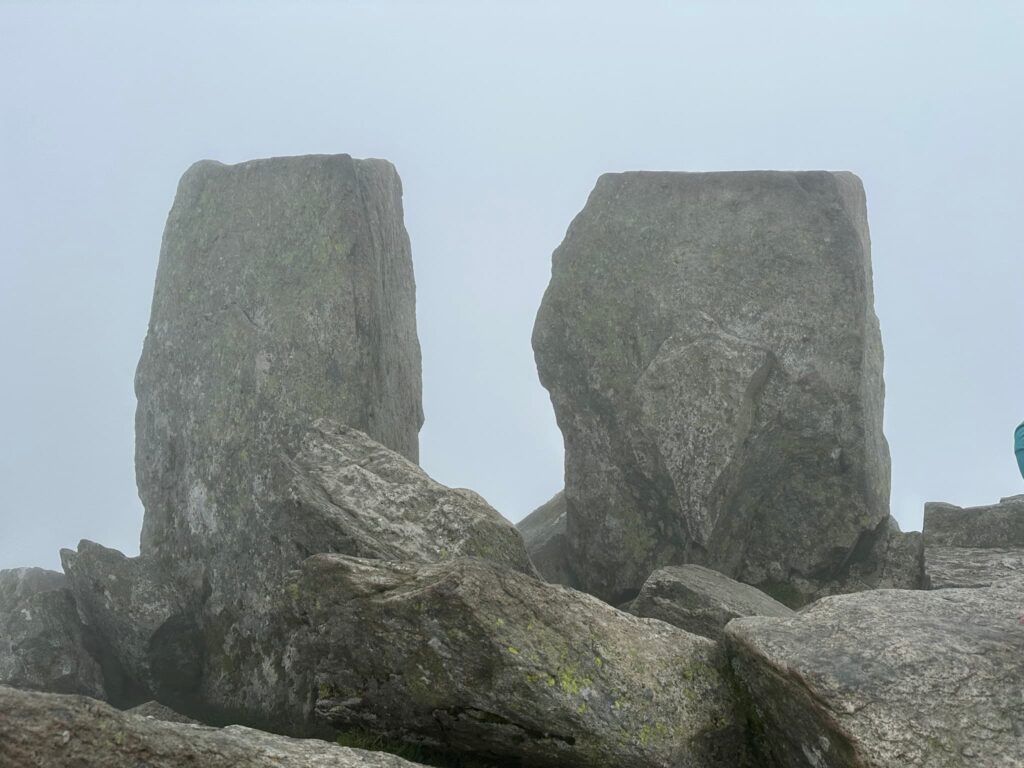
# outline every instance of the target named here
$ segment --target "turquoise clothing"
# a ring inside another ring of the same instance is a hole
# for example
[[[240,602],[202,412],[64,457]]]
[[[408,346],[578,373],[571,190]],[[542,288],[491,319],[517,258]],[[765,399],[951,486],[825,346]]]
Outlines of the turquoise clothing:
[[[1024,476],[1024,422],[1016,428],[1014,435],[1015,452],[1019,468],[1023,478]]]

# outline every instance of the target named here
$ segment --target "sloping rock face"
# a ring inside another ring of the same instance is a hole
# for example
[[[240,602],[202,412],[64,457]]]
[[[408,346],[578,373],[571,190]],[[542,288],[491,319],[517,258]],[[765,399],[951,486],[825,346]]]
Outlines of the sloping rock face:
[[[1024,765],[1024,664],[1024,629],[1018,620],[1024,608],[1021,597],[1024,581],[1018,579],[985,588],[932,591],[884,590],[824,598],[791,619],[745,618],[732,621],[725,630],[733,667],[749,694],[754,727],[764,763],[789,768],[951,768],[965,765],[996,768]]]
[[[534,573],[521,535],[504,517],[472,490],[447,488],[430,478],[418,465],[374,441],[358,430],[323,418],[303,438],[299,452],[291,464],[293,472],[288,494],[292,504],[287,516],[293,526],[302,530],[306,549],[311,553],[325,542],[332,542],[331,550],[362,557],[421,562],[435,562],[462,556],[483,558],[526,573]]]
[[[566,509],[564,491],[560,491],[546,503],[515,525],[522,535],[531,560],[543,578],[550,583],[568,585],[573,581],[567,560],[566,523]]]
[[[206,562],[211,600],[261,601],[262,584],[251,576],[294,559],[292,542],[280,539],[282,509],[291,473],[283,459],[296,453],[301,437],[316,419],[327,416],[365,431],[370,437],[416,461],[422,421],[420,355],[415,323],[414,279],[408,238],[403,224],[400,179],[389,162],[335,155],[276,158],[229,166],[207,160],[195,164],[182,176],[164,233],[148,332],[136,376],[136,473],[145,512],[141,552],[176,563]]]
[[[873,538],[888,515],[889,456],[882,430],[882,347],[875,310],[864,194],[859,180],[849,173],[628,173],[603,175],[553,257],[552,278],[536,320],[533,343],[542,384],[548,389],[565,442],[568,558],[576,585],[613,603],[632,598],[653,569],[666,564],[699,563],[756,586],[795,606],[808,600],[810,591],[836,578],[864,538]]]
[[[254,768],[413,768],[415,764],[391,755],[345,748],[320,741],[293,739],[237,726],[220,729],[170,722],[121,712],[103,703],[85,697],[23,692],[0,686],[0,765],[22,768],[52,768],[56,766],[74,766],[84,768],[196,768],[237,768],[243,766]]]
[[[630,611],[637,616],[658,619],[696,634],[713,639],[720,639],[725,625],[734,618],[745,616],[764,616],[787,617],[795,615],[792,610],[753,587],[736,581],[718,572],[696,565],[664,567],[652,574],[644,584]]]
[[[934,502],[925,505],[923,531],[925,554],[926,586],[932,589],[987,586],[1005,578],[1024,575],[1024,495],[1001,499],[1000,504],[969,508],[962,508],[951,504]]]
[[[73,598],[63,574],[38,568],[0,569],[0,684],[30,689],[82,694],[102,698],[105,694],[102,669],[90,650],[94,644],[86,629],[80,623]]]
[[[430,565],[405,564],[321,554],[307,560],[290,588],[296,613],[311,632],[286,651],[287,656],[317,660],[312,684],[317,714],[337,729],[375,732],[391,739],[496,760],[499,764],[542,766],[740,766],[745,764],[719,645],[660,622],[637,618],[613,609],[595,598],[475,559]]]
[[[169,722],[200,725],[198,721],[183,715],[156,701],[149,701],[125,711],[127,714]]]
[[[285,570],[296,567],[311,552],[330,552],[424,563],[474,555],[528,575],[536,575],[517,530],[474,492],[442,486],[411,461],[377,443],[358,430],[321,419],[299,442],[297,453],[283,462],[290,472],[273,537],[284,544],[275,557],[241,565],[235,552],[205,564],[210,570],[230,566],[243,568],[251,583],[260,585],[259,601],[223,590],[216,600],[209,594],[211,575],[198,564],[170,568],[163,559],[146,554],[134,559],[84,540],[76,553],[64,549],[62,559],[83,616],[108,650],[120,683],[110,701],[126,707],[154,697],[207,722],[244,722],[301,734],[312,733],[307,716],[312,707],[306,688],[296,682],[306,660],[287,656],[282,651],[297,630],[280,605]]]

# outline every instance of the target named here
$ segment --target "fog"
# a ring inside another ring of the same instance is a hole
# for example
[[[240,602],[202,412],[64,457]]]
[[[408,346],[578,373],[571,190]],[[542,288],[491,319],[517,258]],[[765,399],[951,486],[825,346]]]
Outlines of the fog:
[[[886,353],[886,431],[892,451],[892,510],[905,529],[919,528],[924,500],[980,505],[1024,490],[1012,453],[1012,430],[1024,417],[1024,362],[1017,333],[1024,268],[1016,225],[1024,208],[1024,152],[1024,5],[1017,3],[786,3],[786,12],[738,2],[405,3],[356,3],[114,4],[100,5],[8,2],[0,6],[0,430],[0,566],[58,566],[57,550],[87,538],[135,554],[142,517],[133,471],[133,375],[145,334],[162,230],[179,175],[193,162],[206,157],[230,163],[265,156],[338,152],[390,159],[401,174],[416,273],[426,421],[421,436],[421,464],[444,484],[471,487],[516,521],[562,487],[562,443],[529,346],[533,320],[550,273],[550,256],[601,172],[627,170],[829,169],[854,171],[866,185],[872,235],[876,302]]]

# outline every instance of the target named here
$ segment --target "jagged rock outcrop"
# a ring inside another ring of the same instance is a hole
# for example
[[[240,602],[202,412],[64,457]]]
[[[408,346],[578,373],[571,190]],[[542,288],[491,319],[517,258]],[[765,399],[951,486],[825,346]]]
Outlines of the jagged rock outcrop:
[[[717,640],[721,638],[724,627],[732,619],[744,616],[764,616],[787,617],[794,615],[792,610],[753,587],[736,581],[718,572],[696,565],[665,567],[654,572],[643,585],[638,596],[631,604],[630,611],[640,617],[659,619],[692,633]]]
[[[205,644],[199,625],[202,593],[202,575],[197,572],[194,584],[182,579],[184,571],[172,568],[150,556],[130,558],[115,550],[83,539],[77,551],[61,550],[62,563],[80,615],[98,641],[107,682],[107,699],[116,706],[131,706],[155,697],[166,703],[188,706],[201,681],[204,670]]]
[[[308,559],[288,589],[296,614],[310,630],[285,652],[289,657],[316,660],[311,687],[316,693],[317,716],[340,730],[370,731],[392,739],[496,760],[500,763],[533,766],[733,767],[743,765],[743,740],[737,729],[723,658],[717,644],[665,624],[624,614],[592,597],[476,559],[426,565],[398,563],[321,554]]]
[[[241,566],[237,551],[203,564],[171,568],[161,559],[147,554],[133,559],[90,542],[82,542],[77,553],[65,549],[61,555],[84,619],[103,641],[122,681],[114,702],[124,707],[153,697],[209,722],[240,721],[306,735],[308,692],[294,682],[306,659],[289,659],[287,673],[281,651],[296,629],[281,613],[280,598],[284,574],[312,552],[332,552],[421,563],[447,561],[464,555],[482,558],[528,575],[536,575],[518,531],[475,492],[441,486],[415,464],[352,428],[321,418],[299,442],[297,453],[283,461],[289,472],[277,525],[269,532],[282,548],[272,556],[244,565],[250,583],[262,585],[259,601],[223,591],[215,602],[209,592],[214,569]]]
[[[105,694],[102,670],[93,654],[94,644],[87,630],[79,621],[74,601],[63,574],[39,568],[0,569],[0,684],[30,689],[82,694],[102,698]]]
[[[804,603],[822,586],[840,578],[853,553],[868,549],[888,514],[889,455],[882,431],[882,346],[875,312],[864,194],[859,179],[848,173],[751,172],[747,173],[627,173],[603,175],[553,257],[552,278],[537,317],[533,340],[541,381],[549,391],[566,447],[566,533],[574,584],[613,603],[631,598],[655,567],[696,562],[758,587],[792,605]]]
[[[0,765],[21,768],[54,768],[59,765],[79,768],[166,768],[237,768],[242,765],[251,768],[415,768],[416,764],[392,755],[347,748],[316,740],[294,739],[237,726],[218,729],[166,721],[119,711],[101,702],[84,697],[26,692],[0,686]]]
[[[965,509],[948,503],[933,502],[925,505],[923,528],[926,586],[932,589],[987,586],[1007,577],[1024,576],[1024,495],[1002,498],[998,504]]]
[[[748,693],[752,720],[750,732],[758,742],[763,764],[791,768],[933,768],[971,765],[980,768],[1005,768],[1024,765],[1024,664],[1024,629],[1019,622],[1023,581],[1019,578],[986,588],[931,591],[884,590],[824,598],[789,620],[758,617],[733,620],[725,629],[732,665]]]
[[[210,597],[218,611],[238,601],[260,603],[265,585],[299,557],[282,518],[292,473],[286,463],[315,419],[329,417],[361,429],[372,438],[416,461],[422,420],[420,354],[416,332],[414,282],[409,242],[402,219],[401,182],[393,167],[383,160],[354,160],[346,154],[261,159],[230,166],[207,160],[195,164],[183,175],[164,231],[149,327],[136,375],[136,473],[145,512],[141,553],[176,564],[205,563]]]
[[[567,561],[566,524],[566,512],[564,491],[560,491],[553,497],[515,525],[522,535],[531,560],[543,578],[550,583],[567,585],[571,583],[572,577]]]

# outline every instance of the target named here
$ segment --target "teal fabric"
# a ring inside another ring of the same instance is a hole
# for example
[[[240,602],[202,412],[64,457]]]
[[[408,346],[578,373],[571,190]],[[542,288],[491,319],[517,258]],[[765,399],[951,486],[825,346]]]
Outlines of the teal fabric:
[[[1022,477],[1024,477],[1024,422],[1016,428],[1014,437],[1015,451],[1018,464]]]

